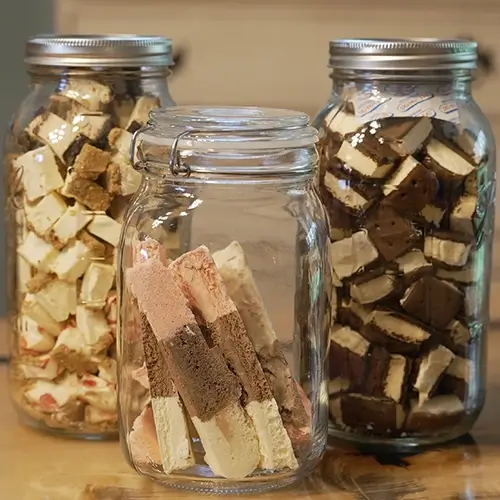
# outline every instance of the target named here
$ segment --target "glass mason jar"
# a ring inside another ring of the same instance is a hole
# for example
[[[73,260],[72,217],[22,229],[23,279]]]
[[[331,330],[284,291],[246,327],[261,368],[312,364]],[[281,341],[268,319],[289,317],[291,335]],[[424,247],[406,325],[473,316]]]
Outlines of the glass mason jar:
[[[162,37],[40,36],[27,41],[26,61],[31,78],[31,89],[12,121],[6,143],[8,292],[11,339],[10,387],[15,406],[23,422],[48,431],[83,437],[106,437],[117,434],[115,336],[116,324],[115,249],[118,242],[124,210],[140,184],[141,177],[128,162],[132,133],[146,123],[149,111],[155,107],[173,105],[166,81],[172,61],[171,41]]]
[[[307,115],[292,111],[245,107],[240,108],[178,107],[153,111],[147,127],[137,133],[135,143],[136,167],[144,174],[142,186],[127,212],[119,248],[119,355],[118,359],[120,432],[125,455],[136,471],[171,486],[203,491],[258,491],[287,485],[310,471],[321,458],[327,435],[327,399],[323,365],[328,327],[322,283],[328,279],[328,239],[324,212],[313,188],[313,176],[317,163],[316,130],[310,127]],[[182,236],[178,245],[172,245],[170,229],[173,220]]]
[[[476,44],[467,40],[337,40],[330,43],[330,62],[334,81],[331,101],[314,121],[321,130],[320,165],[316,186],[328,214],[333,287],[329,355],[330,432],[335,436],[365,444],[402,449],[447,441],[469,432],[481,411],[485,397],[485,361],[495,197],[495,144],[490,126],[471,95],[471,76],[476,64]]]

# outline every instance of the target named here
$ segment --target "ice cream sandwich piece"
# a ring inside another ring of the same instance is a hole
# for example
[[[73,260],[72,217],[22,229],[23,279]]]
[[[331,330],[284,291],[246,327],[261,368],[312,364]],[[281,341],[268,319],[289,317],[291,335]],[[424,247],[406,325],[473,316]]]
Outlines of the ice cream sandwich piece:
[[[179,392],[199,436],[205,452],[205,460],[215,474],[229,478],[242,478],[252,473],[258,466],[261,460],[257,435],[255,430],[240,404],[241,389],[236,377],[228,368],[220,350],[209,348],[188,305],[188,301],[175,283],[172,272],[156,259],[150,259],[145,262],[134,265],[127,274],[128,280],[161,348],[162,363],[169,366],[175,386]]]
[[[130,152],[133,135],[129,132],[118,128],[113,128],[108,135],[108,141],[110,146],[114,152],[119,154],[126,158],[130,158]]]
[[[433,395],[439,383],[445,372],[452,362],[455,356],[450,350],[443,346],[439,345],[426,354],[419,362],[417,374],[413,387],[419,394],[418,403],[420,407]]]
[[[92,210],[97,211],[104,211],[109,208],[111,201],[111,196],[106,190],[94,181],[80,177],[75,172],[67,175],[61,192],[64,196],[75,199]]]
[[[19,367],[22,375],[25,379],[54,380],[62,373],[63,368],[51,354],[44,354],[37,356],[24,356],[20,358]]]
[[[423,276],[408,287],[400,301],[401,306],[411,315],[421,321],[437,329],[444,329],[455,316],[461,308],[464,298],[463,293],[454,285],[445,281],[438,279],[433,276]]]
[[[51,265],[58,256],[57,250],[49,243],[48,243],[39,237],[33,232],[29,232],[25,240],[18,248],[18,254],[28,262],[32,266],[44,272],[49,271]]]
[[[152,407],[148,405],[142,410],[141,414],[137,416],[133,423],[131,432],[126,438],[130,449],[132,461],[135,465],[148,464],[159,466],[162,462],[162,454],[160,452],[155,421]]]
[[[402,213],[411,215],[419,213],[424,207],[434,199],[438,189],[438,182],[436,176],[421,163],[409,155],[387,180],[383,187],[383,192],[385,196],[383,203],[388,204],[392,206]]]
[[[69,78],[65,84],[64,88],[60,92],[61,95],[74,100],[87,109],[91,111],[100,111],[106,108],[108,104],[112,101],[113,95],[111,88],[106,85],[93,80],[84,80],[80,78],[77,79]]]
[[[67,206],[63,198],[55,192],[51,192],[35,205],[25,204],[26,221],[35,233],[41,237],[60,219],[67,209]]]
[[[427,259],[442,265],[454,268],[458,268],[463,266],[467,263],[472,245],[469,238],[456,233],[451,233],[437,232],[425,237],[424,244],[424,254]]]
[[[355,216],[347,211],[343,205],[331,196],[324,186],[320,186],[319,195],[324,208],[328,226],[330,241],[336,241],[350,237],[353,233],[353,228],[355,228]]]
[[[160,460],[166,473],[174,470],[183,469],[194,465],[194,458],[191,446],[191,439],[184,409],[170,372],[169,366],[165,363],[156,338],[145,315],[141,313],[140,328],[141,328],[148,382],[150,392],[156,432],[161,453]]]
[[[323,182],[325,187],[332,196],[336,200],[344,206],[346,210],[358,214],[362,212],[371,204],[371,200],[356,190],[355,186],[349,184],[346,180],[331,172],[327,171],[324,176]]]
[[[411,409],[409,413],[405,427],[405,431],[410,432],[430,434],[437,432],[443,432],[443,430],[457,426],[465,415],[465,409],[463,404],[456,395],[439,395],[427,400],[424,404],[419,405],[418,401],[412,401]]]
[[[389,434],[398,430],[403,426],[405,414],[401,405],[397,404],[392,401],[381,398],[377,398],[354,393],[345,394],[340,397],[340,413],[342,423],[351,429],[368,432],[372,434],[384,435]]]
[[[342,326],[331,331],[329,336],[330,344],[330,349],[329,353],[330,361],[330,378],[340,377],[349,380],[353,385],[360,384],[365,380],[365,372],[370,349],[370,343],[362,336],[357,332],[346,326]]]
[[[91,262],[84,275],[81,286],[80,295],[81,303],[90,308],[97,309],[102,309],[106,303],[107,296],[114,282],[115,274],[114,266],[97,262]]]
[[[397,153],[386,143],[377,139],[370,132],[366,127],[357,132],[346,136],[337,154],[337,158],[350,168],[363,177],[378,179],[384,178],[393,168],[399,157]]]
[[[371,346],[369,354],[367,357],[364,377],[358,381],[355,387],[355,391],[357,390],[362,391],[365,395],[377,397],[384,397],[384,386],[388,372],[391,355],[383,346]]]
[[[477,281],[476,277],[478,270],[475,259],[469,258],[469,262],[464,266],[460,268],[451,270],[443,268],[436,268],[436,277],[448,281],[461,285],[466,285],[471,284]]]
[[[427,261],[421,250],[415,249],[404,254],[395,260],[398,267],[398,271],[406,283],[410,283],[423,276],[433,273],[433,267],[431,263]]]
[[[391,261],[403,255],[416,245],[419,235],[409,220],[403,217],[395,210],[389,206],[380,206],[377,210],[368,217],[366,226],[369,238],[373,243],[384,259]]]
[[[342,279],[353,275],[373,262],[378,258],[378,253],[377,249],[366,231],[362,230],[355,233],[350,237],[331,243],[330,248],[330,257],[333,269],[339,278]]]
[[[214,253],[213,258],[221,275],[228,294],[234,303],[243,321],[247,333],[257,354],[258,359],[266,375],[281,415],[282,420],[294,446],[298,446],[301,440],[307,439],[310,434],[310,422],[298,389],[279,342],[242,248],[237,242],[233,242],[224,249]]]
[[[396,403],[402,403],[407,392],[407,385],[411,374],[412,362],[410,359],[398,354],[391,354],[389,360],[388,368],[383,380],[382,389],[382,396],[386,398],[390,399]]]
[[[372,342],[378,344],[385,346],[391,353],[410,354],[418,352],[422,343],[431,337],[431,333],[422,326],[411,320],[411,319],[393,311],[378,309],[374,309],[368,316],[366,323],[361,332],[363,336]]]
[[[446,330],[448,331],[449,338],[453,345],[460,346],[465,346],[471,339],[471,334],[469,329],[467,325],[456,319],[451,321]]]
[[[72,373],[76,373],[80,375],[89,372],[96,372],[98,360],[92,358],[93,354],[91,347],[87,344],[83,335],[79,329],[74,327],[68,326],[62,330],[58,337],[52,353],[53,358],[63,367]]]
[[[329,380],[327,385],[328,389],[328,393],[329,397],[336,397],[341,394],[348,391],[350,386],[350,381],[339,377]]]
[[[111,153],[104,151],[89,144],[85,144],[75,159],[73,167],[75,173],[80,177],[86,179],[95,180],[106,171],[107,167],[111,160]]]
[[[86,344],[91,348],[93,353],[98,353],[109,347],[113,341],[110,329],[103,311],[99,310],[90,309],[82,305],[78,305],[76,309],[76,325],[83,335]]]
[[[342,139],[345,135],[356,132],[363,124],[355,115],[344,108],[335,107],[324,117],[324,124],[327,129],[334,133],[339,134]]]
[[[87,210],[85,206],[78,202],[76,202],[73,206],[69,206],[64,213],[51,228],[47,236],[47,240],[56,248],[60,250],[67,245],[70,240],[76,238],[77,234],[92,220],[93,214]]]
[[[472,172],[476,168],[469,158],[465,158],[465,155],[459,153],[448,145],[435,139],[431,139],[426,148],[427,155],[424,160],[424,164],[436,173],[436,175],[446,181],[456,181],[464,178]]]
[[[21,309],[22,313],[29,317],[48,333],[56,337],[64,327],[61,324],[54,320],[51,315],[39,302],[35,294],[26,294]]]
[[[135,100],[131,97],[127,95],[120,95],[115,98],[112,103],[112,113],[114,121],[120,129],[125,129],[129,121],[131,115],[135,106]]]
[[[114,247],[117,247],[119,241],[121,229],[121,224],[117,222],[107,215],[97,214],[87,227],[88,232],[94,235],[110,244]]]
[[[203,322],[212,343],[220,349],[230,369],[240,380],[243,390],[242,404],[250,417],[258,436],[261,459],[260,468],[275,470],[285,468],[296,469],[298,465],[290,439],[283,425],[278,407],[238,310],[229,296],[221,276],[218,271],[215,263],[206,247],[200,247],[179,257],[169,267],[173,272],[178,285],[188,299],[192,308],[200,315],[199,320]]]
[[[383,270],[378,270],[375,272],[367,272],[355,278],[349,285],[349,291],[352,298],[360,304],[370,304],[387,298],[397,290],[397,277],[389,272],[383,272]]]
[[[19,316],[19,348],[23,351],[27,351],[37,353],[46,353],[52,349],[55,343],[54,337],[48,333],[34,321],[30,318],[26,316]]]
[[[158,108],[160,104],[159,98],[154,96],[149,95],[145,95],[138,98],[136,102],[125,129],[129,132],[133,134],[139,129],[147,123],[149,117],[149,113],[154,109]]]
[[[87,139],[74,130],[71,124],[51,112],[47,112],[37,116],[28,126],[28,133],[46,145],[50,147],[57,157],[66,165],[72,165],[76,156],[81,150]]]
[[[62,322],[68,319],[69,316],[76,313],[77,297],[76,283],[72,283],[53,278],[48,284],[35,294],[36,300],[53,318],[57,322]]]
[[[376,132],[375,136],[385,142],[397,153],[402,157],[411,155],[421,148],[426,143],[430,136],[433,129],[431,119],[426,117],[418,118],[401,118],[397,117],[385,122],[378,122],[379,127]]]
[[[56,274],[59,279],[74,282],[84,274],[90,263],[91,251],[84,243],[77,239],[73,244],[66,247],[53,258],[50,262],[49,271]]]
[[[359,331],[366,322],[372,309],[368,306],[360,304],[348,297],[344,297],[339,303],[337,313],[337,321],[342,325],[350,326],[353,329]]]
[[[469,195],[465,195],[460,197],[450,213],[449,219],[450,229],[455,232],[463,234],[472,237],[475,235],[475,226],[474,221],[476,213],[477,197]]]
[[[458,396],[463,402],[467,398],[469,381],[470,381],[473,373],[473,362],[470,360],[456,355],[447,368],[440,384],[440,390],[447,393],[452,393]]]
[[[421,219],[425,224],[425,225],[429,225],[437,228],[440,227],[441,223],[446,212],[446,207],[442,207],[434,203],[428,203],[420,210],[419,215]]]

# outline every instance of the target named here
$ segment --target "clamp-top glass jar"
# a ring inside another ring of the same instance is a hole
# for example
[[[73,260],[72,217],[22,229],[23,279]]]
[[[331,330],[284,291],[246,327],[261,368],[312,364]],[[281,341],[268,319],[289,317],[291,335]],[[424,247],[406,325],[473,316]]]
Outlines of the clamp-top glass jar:
[[[179,107],[153,111],[148,126],[136,134],[135,155],[144,177],[142,186],[126,215],[120,246],[118,280],[119,302],[119,404],[121,440],[128,460],[137,471],[168,485],[203,491],[257,491],[284,486],[299,478],[317,464],[325,446],[327,430],[326,386],[323,382],[324,338],[328,329],[322,285],[328,277],[326,220],[312,183],[317,160],[315,128],[309,127],[307,114],[263,108],[233,108]],[[179,252],[169,244],[169,229],[174,220],[182,238]]]
[[[172,61],[171,41],[161,37],[112,36],[39,36],[27,41],[26,60],[31,78],[31,90],[13,119],[6,143],[8,242],[8,289],[10,324],[12,333],[10,373],[11,394],[22,421],[45,430],[84,437],[105,437],[117,433],[115,338],[116,323],[115,254],[125,208],[141,182],[141,176],[129,164],[129,150],[133,132],[145,124],[150,110],[160,105],[173,105],[166,81]]]
[[[393,447],[408,447],[443,442],[468,432],[480,413],[485,399],[485,360],[495,196],[495,144],[489,124],[471,96],[471,74],[476,65],[476,44],[466,40],[337,40],[330,43],[330,66],[333,70],[333,91],[331,101],[319,114],[315,123],[321,130],[320,169],[316,184],[329,217],[333,277],[332,300],[333,318],[330,333],[329,358],[330,431],[335,435],[362,443]]]

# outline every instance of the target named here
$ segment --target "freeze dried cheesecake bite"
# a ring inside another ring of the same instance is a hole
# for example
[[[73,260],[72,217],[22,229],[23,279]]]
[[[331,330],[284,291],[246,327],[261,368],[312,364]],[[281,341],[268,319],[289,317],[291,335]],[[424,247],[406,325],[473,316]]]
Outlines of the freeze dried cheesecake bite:
[[[478,139],[457,125],[426,117],[387,117],[362,123],[353,102],[339,108],[335,108],[324,118],[319,171],[315,185],[329,219],[331,272],[334,277],[331,298],[332,322],[329,341],[330,380],[343,380],[342,391],[330,392],[330,411],[333,429],[376,437],[403,437],[430,432],[433,425],[455,425],[465,414],[465,408],[453,398],[466,401],[472,374],[470,368],[476,347],[472,331],[476,332],[477,286],[485,279],[478,275],[480,240],[485,237],[484,229],[487,183],[485,155],[478,153]]]
[[[70,76],[60,85],[33,116],[24,118],[21,132],[13,138],[18,151],[11,159],[12,174],[17,182],[18,221],[22,226],[17,243],[16,277],[20,318],[15,345],[24,361],[17,362],[15,352],[13,357],[14,371],[20,374],[15,391],[16,402],[32,417],[51,427],[62,428],[77,433],[98,433],[116,432],[117,409],[110,406],[116,399],[116,378],[109,377],[105,386],[100,383],[99,368],[102,360],[114,357],[117,319],[115,265],[124,212],[130,199],[139,187],[142,177],[130,164],[129,157],[132,133],[147,123],[149,112],[160,105],[159,97],[136,90],[132,93],[126,82],[97,80]],[[99,385],[99,395],[79,397],[73,400],[79,411],[61,411],[60,405],[40,405],[36,396],[39,391],[30,391],[25,374],[32,381],[50,379],[54,387],[46,387],[56,400],[60,399],[58,386],[63,375],[75,376],[80,384],[85,380],[87,385]],[[26,362],[27,356],[47,356],[36,362]],[[179,241],[173,236],[172,248]]]

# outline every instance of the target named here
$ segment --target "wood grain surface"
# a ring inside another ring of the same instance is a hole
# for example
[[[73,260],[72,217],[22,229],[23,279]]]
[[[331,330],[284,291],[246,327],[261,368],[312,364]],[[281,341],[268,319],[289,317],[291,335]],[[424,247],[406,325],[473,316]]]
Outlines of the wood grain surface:
[[[375,456],[362,453],[332,441],[320,467],[305,481],[287,489],[258,496],[263,499],[396,500],[500,500],[500,330],[492,330],[489,335],[488,397],[486,407],[472,434],[450,444],[417,454],[404,456],[389,455]],[[189,499],[199,495],[165,488],[138,475],[125,462],[119,444],[115,442],[82,442],[52,437],[19,425],[8,398],[6,365],[0,367],[0,500],[130,500]]]

